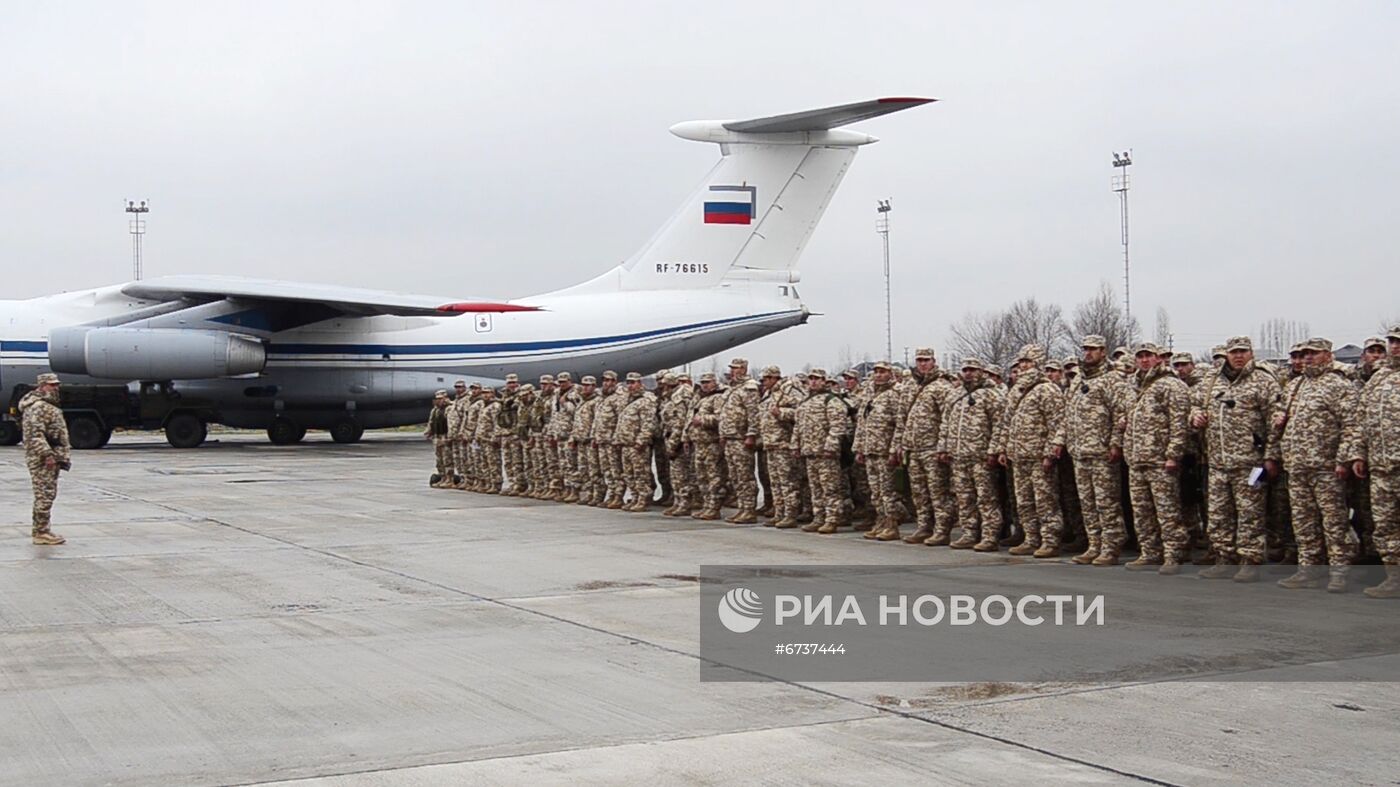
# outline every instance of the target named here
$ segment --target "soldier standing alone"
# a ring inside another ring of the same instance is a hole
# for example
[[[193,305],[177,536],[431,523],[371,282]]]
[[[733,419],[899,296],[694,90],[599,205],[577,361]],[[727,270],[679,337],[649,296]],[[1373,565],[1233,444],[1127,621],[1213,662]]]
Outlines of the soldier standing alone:
[[[21,411],[27,469],[30,475],[34,498],[32,513],[32,542],[36,545],[61,545],[66,539],[50,530],[51,509],[57,494],[57,484],[59,472],[70,468],[70,444],[66,424],[60,407],[59,378],[51,372],[38,375],[36,389],[23,397],[17,407]]]

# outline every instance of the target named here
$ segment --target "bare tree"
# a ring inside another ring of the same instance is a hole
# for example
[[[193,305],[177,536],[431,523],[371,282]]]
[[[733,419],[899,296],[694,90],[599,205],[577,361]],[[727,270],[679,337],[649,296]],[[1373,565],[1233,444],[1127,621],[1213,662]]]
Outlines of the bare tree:
[[[1155,322],[1154,341],[1159,345],[1163,347],[1168,347],[1171,343],[1172,334],[1170,317],[1165,307],[1159,306],[1156,311]]]
[[[1103,335],[1110,350],[1119,346],[1130,346],[1139,334],[1139,328],[1136,319],[1125,321],[1120,301],[1108,283],[1103,281],[1093,297],[1075,307],[1072,325],[1076,341],[1087,335]]]
[[[1074,341],[1060,306],[1053,304],[1041,304],[1033,296],[1013,303],[1006,313],[1007,327],[1009,338],[1019,346],[1027,344],[1040,344],[1050,356],[1059,356],[1074,351]]]
[[[1261,324],[1258,338],[1260,346],[1258,353],[1263,358],[1280,358],[1286,356],[1293,345],[1310,337],[1310,325],[1303,321],[1292,321],[1275,318]]]
[[[989,364],[1004,367],[1011,362],[1019,347],[1010,335],[1008,316],[1005,312],[987,312],[983,313],[971,313],[964,316],[961,321],[950,326],[951,344],[955,363],[961,363],[965,357],[975,357]]]
[[[838,355],[836,368],[832,372],[838,374],[842,371],[852,368],[855,364],[854,358],[855,354],[850,344],[846,344],[841,347]]]

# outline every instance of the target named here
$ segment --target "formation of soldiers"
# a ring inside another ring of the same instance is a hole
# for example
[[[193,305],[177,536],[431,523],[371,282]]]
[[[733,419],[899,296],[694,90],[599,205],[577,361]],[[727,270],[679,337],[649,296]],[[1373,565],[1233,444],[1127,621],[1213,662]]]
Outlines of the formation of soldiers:
[[[1293,347],[1286,368],[1255,359],[1249,336],[1233,337],[1213,350],[1211,366],[1198,370],[1192,356],[1145,343],[1109,351],[1102,336],[1083,336],[1081,356],[1054,360],[1039,345],[1026,345],[1008,370],[965,357],[956,373],[940,369],[932,349],[920,348],[910,371],[875,362],[869,376],[816,368],[786,377],[773,365],[752,378],[745,358],[733,359],[726,379],[659,371],[654,392],[637,372],[582,377],[576,387],[568,372],[541,376],[538,388],[509,374],[501,391],[459,381],[454,396],[438,391],[426,434],[437,447],[435,486],[640,512],[658,503],[666,516],[717,520],[726,506],[736,511],[724,521],[831,535],[848,527],[872,540],[1048,558],[1067,556],[1075,564],[1109,568],[1135,547],[1129,570],[1176,574],[1187,561],[1202,565],[1201,578],[1255,583],[1269,561],[1298,566],[1279,586],[1347,592],[1349,567],[1363,561],[1383,563],[1386,579],[1363,592],[1373,598],[1400,598],[1400,325],[1370,339],[1355,366],[1336,362],[1330,341],[1316,337]]]

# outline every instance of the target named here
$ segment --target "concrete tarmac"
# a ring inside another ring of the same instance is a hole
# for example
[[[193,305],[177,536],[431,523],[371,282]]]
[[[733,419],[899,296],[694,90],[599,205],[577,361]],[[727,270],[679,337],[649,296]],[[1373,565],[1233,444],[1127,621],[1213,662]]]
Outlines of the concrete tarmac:
[[[70,541],[57,549],[31,546],[28,536],[29,489],[21,449],[0,449],[0,499],[9,524],[0,533],[0,784],[204,784],[395,785],[557,783],[1095,783],[1400,784],[1400,685],[1380,682],[1285,682],[1268,667],[1246,667],[1229,682],[1158,681],[1148,674],[1108,684],[700,682],[696,574],[704,564],[973,564],[990,556],[748,526],[685,520],[427,488],[433,450],[414,434],[370,434],[362,444],[342,447],[317,434],[300,446],[274,447],[258,436],[225,436],[195,451],[172,450],[157,436],[120,437],[104,450],[75,453],[73,473],[62,476],[54,528]],[[1083,571],[1085,593],[1094,589],[1095,570]]]

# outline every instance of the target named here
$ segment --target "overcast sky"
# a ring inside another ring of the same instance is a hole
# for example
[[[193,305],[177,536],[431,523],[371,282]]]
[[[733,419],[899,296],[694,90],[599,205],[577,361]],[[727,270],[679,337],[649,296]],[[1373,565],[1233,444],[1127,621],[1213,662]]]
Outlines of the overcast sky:
[[[883,290],[874,201],[891,198],[896,353],[926,342],[945,348],[950,321],[1030,295],[1072,307],[1105,279],[1122,293],[1117,197],[1109,189],[1111,150],[1132,148],[1133,311],[1150,331],[1157,306],[1168,308],[1180,347],[1199,349],[1276,317],[1310,322],[1314,333],[1355,342],[1400,312],[1392,278],[1397,260],[1396,184],[1400,179],[1400,3],[1161,3],[762,3],[122,3],[8,4],[0,30],[0,251],[3,297],[26,297],[125,281],[132,267],[123,198],[151,199],[145,261],[147,275],[224,272],[459,296],[520,297],[582,281],[618,263],[642,244],[708,170],[718,150],[667,134],[678,120],[752,117],[888,95],[927,95],[941,102],[857,126],[883,140],[862,150],[800,262],[808,306],[826,316],[746,348],[756,361],[831,363],[845,343],[858,354],[883,355]]]

